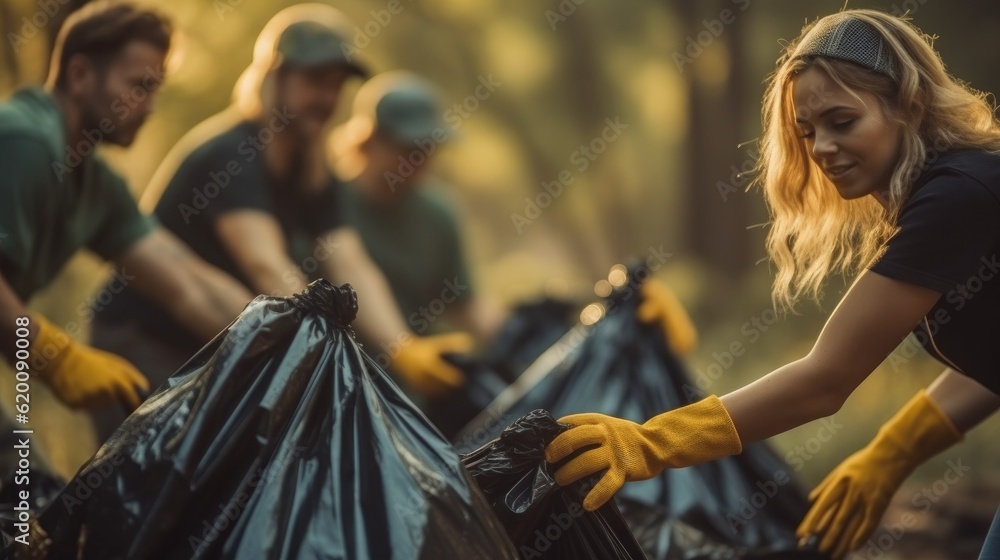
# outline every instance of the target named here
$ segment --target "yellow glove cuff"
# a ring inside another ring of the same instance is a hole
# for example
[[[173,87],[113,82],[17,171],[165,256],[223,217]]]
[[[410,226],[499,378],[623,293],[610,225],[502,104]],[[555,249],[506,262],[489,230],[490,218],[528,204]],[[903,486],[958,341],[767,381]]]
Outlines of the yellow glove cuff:
[[[941,409],[929,396],[925,390],[920,390],[897,414],[882,426],[870,447],[879,448],[886,447],[903,456],[915,467],[963,439],[963,435]]]
[[[649,441],[656,442],[650,447],[660,453],[659,463],[670,468],[682,468],[741,453],[742,445],[738,432],[728,412],[719,398],[714,394],[700,401],[656,416],[641,426],[648,434]]]

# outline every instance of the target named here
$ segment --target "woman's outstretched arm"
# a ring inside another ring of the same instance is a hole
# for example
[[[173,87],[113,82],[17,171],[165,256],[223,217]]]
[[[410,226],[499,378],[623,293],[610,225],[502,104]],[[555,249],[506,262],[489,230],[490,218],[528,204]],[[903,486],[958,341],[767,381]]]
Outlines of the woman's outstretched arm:
[[[743,444],[762,440],[813,420],[834,414],[858,386],[898,345],[930,310],[942,295],[938,292],[868,271],[860,276],[831,315],[809,354],[721,398],[732,419]]]

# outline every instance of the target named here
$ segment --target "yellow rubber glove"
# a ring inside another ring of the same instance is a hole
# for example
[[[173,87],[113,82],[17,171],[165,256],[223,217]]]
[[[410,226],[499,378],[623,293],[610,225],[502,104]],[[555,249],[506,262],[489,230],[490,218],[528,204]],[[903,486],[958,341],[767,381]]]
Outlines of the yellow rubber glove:
[[[915,468],[931,457],[961,440],[962,435],[948,418],[922,389],[891,419],[881,427],[876,437],[864,448],[850,456],[833,470],[810,494],[813,504],[795,533],[801,538],[821,533],[820,551],[831,553],[832,558],[839,558],[862,546],[879,523],[893,495]]]
[[[441,358],[443,354],[469,352],[473,347],[473,340],[467,333],[449,333],[451,334],[423,337],[415,337],[403,345],[391,364],[392,369],[400,375],[409,387],[427,397],[440,396],[463,385],[465,380],[462,372],[454,366]]]
[[[583,505],[586,510],[594,511],[612,497],[625,482],[653,478],[666,468],[681,468],[740,453],[742,445],[731,418],[720,400],[713,395],[695,403],[656,416],[641,425],[630,421],[600,414],[577,414],[563,417],[558,421],[575,426],[555,437],[546,448],[546,460],[550,463],[558,462],[580,448],[596,445],[563,465],[555,474],[556,483],[566,485],[601,471],[608,471],[585,498]]]
[[[643,323],[659,323],[667,337],[667,343],[679,357],[689,355],[696,347],[698,338],[697,331],[690,317],[671,289],[665,284],[654,279],[649,279],[642,284],[641,291],[643,300],[639,305],[636,312],[637,319]]]
[[[43,317],[37,315],[32,317],[37,326],[37,332],[31,348],[34,354],[49,359],[44,367],[36,372],[62,402],[71,408],[106,406],[119,400],[132,411],[142,403],[138,390],[149,391],[149,382],[130,362],[116,355],[95,349],[79,343]]]

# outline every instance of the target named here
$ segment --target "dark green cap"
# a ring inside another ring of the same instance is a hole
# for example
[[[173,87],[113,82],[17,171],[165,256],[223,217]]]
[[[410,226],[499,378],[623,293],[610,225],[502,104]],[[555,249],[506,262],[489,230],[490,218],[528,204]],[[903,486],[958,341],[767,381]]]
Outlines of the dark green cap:
[[[353,47],[346,38],[348,34],[323,23],[308,20],[292,23],[281,32],[276,49],[284,64],[299,68],[312,68],[329,65],[345,65],[355,74],[365,77],[369,74],[364,66],[351,59],[350,52]]]
[[[367,82],[359,89],[355,103],[355,111],[368,114],[373,120],[376,131],[400,143],[407,144],[432,138],[439,142],[447,138],[450,131],[443,119],[443,113],[436,88],[427,81],[412,73],[403,71],[395,71],[377,75]]]

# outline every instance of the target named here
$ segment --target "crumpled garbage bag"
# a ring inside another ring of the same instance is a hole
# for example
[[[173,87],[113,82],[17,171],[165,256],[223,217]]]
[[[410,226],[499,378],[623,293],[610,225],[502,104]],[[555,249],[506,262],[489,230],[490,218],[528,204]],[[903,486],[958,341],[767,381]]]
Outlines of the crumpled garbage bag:
[[[634,314],[640,300],[640,271],[632,267],[626,281],[602,304],[604,315],[594,326],[577,325],[554,348],[555,360],[547,352],[491,406],[452,439],[457,442],[483,442],[498,435],[511,420],[537,409],[549,410],[555,418],[582,412],[596,412],[642,422],[653,416],[700,399],[702,394],[668,346],[660,326],[638,323]],[[629,516],[636,508],[622,509],[637,533],[653,540],[640,540],[650,557],[660,560],[675,559],[662,544],[663,536],[673,530],[669,522],[677,519],[717,543],[757,552],[795,551],[797,540],[793,533],[809,504],[790,467],[764,444],[750,444],[742,454],[684,469],[668,469],[652,480],[627,483],[616,498],[644,505],[661,515]]]
[[[614,502],[609,502],[594,512],[586,512],[582,506],[583,499],[598,479],[583,480],[561,488],[552,477],[553,470],[544,460],[544,447],[568,426],[557,423],[547,412],[539,410],[528,414],[507,427],[496,440],[463,457],[463,463],[488,499],[523,560],[645,560],[645,556]]]
[[[315,560],[324,559],[446,559],[514,560],[517,554],[451,446],[356,343],[348,327],[357,312],[357,300],[349,285],[337,288],[320,279],[301,294],[289,298],[257,297],[236,321],[199,352],[146,401],[78,473],[38,520],[31,550],[14,549],[19,558],[106,560],[130,559],[185,560],[212,559]]]

